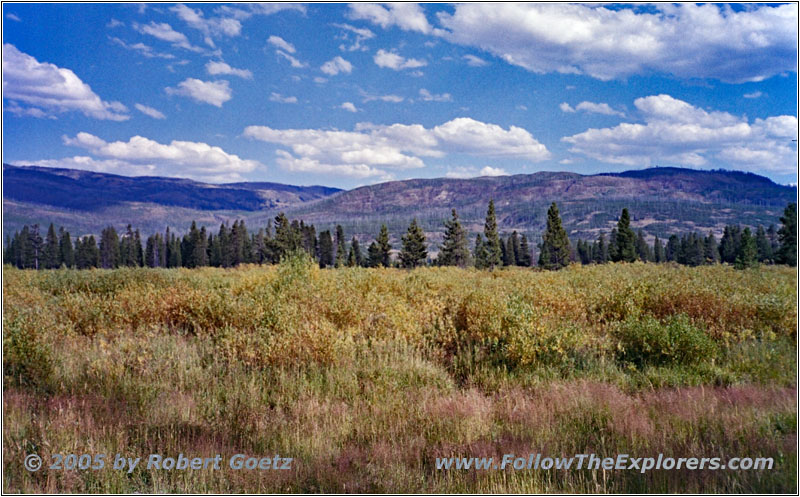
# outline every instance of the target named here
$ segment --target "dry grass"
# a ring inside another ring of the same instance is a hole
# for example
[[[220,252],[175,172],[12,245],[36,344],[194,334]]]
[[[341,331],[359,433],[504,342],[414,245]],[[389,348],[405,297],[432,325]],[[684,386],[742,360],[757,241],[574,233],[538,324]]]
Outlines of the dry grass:
[[[4,269],[4,491],[18,492],[796,492],[796,278],[787,267],[738,272],[726,267],[691,268],[635,264],[572,268],[555,274],[516,270],[490,273],[455,269],[321,271],[297,259],[277,268],[201,269],[30,272]],[[580,453],[717,457],[774,457],[773,471],[557,471],[435,471],[435,457],[525,455],[532,452],[558,456]],[[295,457],[292,471],[134,471],[24,471],[21,463],[27,453],[121,453],[133,458],[152,454],[204,456],[242,454]],[[619,348],[640,346],[617,332],[623,326],[664,336],[705,337],[713,342],[714,356],[661,355],[658,362],[629,363]],[[683,314],[679,326],[658,325]]]

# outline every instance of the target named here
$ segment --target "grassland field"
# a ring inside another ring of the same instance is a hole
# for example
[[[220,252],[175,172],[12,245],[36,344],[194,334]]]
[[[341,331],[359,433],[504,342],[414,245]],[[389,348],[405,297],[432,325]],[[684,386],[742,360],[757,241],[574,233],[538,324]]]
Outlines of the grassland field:
[[[454,268],[321,270],[300,255],[273,267],[24,271],[5,266],[3,270],[3,492],[411,492],[628,492],[797,493],[797,269],[765,266],[741,272],[724,265],[696,267],[643,263],[569,267],[556,273],[513,268],[488,272]],[[662,470],[650,472],[590,470],[435,470],[436,457],[501,456],[506,453],[563,456],[578,454],[693,457],[771,457],[776,461],[772,470]],[[28,473],[21,462],[33,452],[48,461],[51,454],[120,453],[135,458],[154,453],[206,457],[238,454],[293,457],[290,471],[193,470],[189,471],[42,470]]]

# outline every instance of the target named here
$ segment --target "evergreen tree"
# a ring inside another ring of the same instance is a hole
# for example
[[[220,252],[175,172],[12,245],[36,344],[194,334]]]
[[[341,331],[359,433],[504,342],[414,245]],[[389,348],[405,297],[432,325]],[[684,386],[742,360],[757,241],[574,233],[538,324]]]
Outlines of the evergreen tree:
[[[458,266],[463,268],[470,264],[470,254],[468,244],[467,232],[460,223],[456,210],[452,209],[452,219],[445,222],[445,231],[441,250],[438,257],[438,264],[445,266]]]
[[[708,235],[704,241],[704,254],[705,260],[707,264],[714,264],[719,262],[720,258],[718,246],[716,239],[713,233],[710,230]]]
[[[495,208],[493,200],[490,200],[485,221],[484,232],[484,236],[486,240],[484,243],[484,249],[486,253],[485,262],[485,267],[491,270],[502,263],[502,250],[500,244],[500,239],[498,234]]]
[[[342,267],[346,264],[347,260],[346,242],[345,242],[343,229],[341,225],[336,225],[335,237],[336,249],[335,262],[334,264],[336,268]]]
[[[319,238],[319,264],[320,268],[332,267],[334,263],[333,250],[333,243],[330,230],[321,231]]]
[[[615,237],[615,243],[614,256],[611,258],[616,262],[634,262],[636,259],[636,235],[630,226],[630,216],[627,208],[623,208],[622,212],[617,225]]]
[[[737,256],[740,251],[742,234],[740,226],[736,225],[725,226],[719,249],[720,253],[721,261],[726,263],[733,264],[735,261]]]
[[[354,235],[351,242],[347,260],[347,267],[358,267],[362,266],[362,261],[363,257],[358,240]]]
[[[773,262],[777,263],[779,258],[779,253],[780,245],[777,228],[776,228],[775,224],[771,224],[767,230],[767,237],[770,243]]]
[[[373,268],[380,267],[381,263],[381,255],[380,250],[377,243],[374,241],[369,245],[368,249],[367,266]]]
[[[489,268],[488,254],[485,243],[480,233],[478,233],[476,239],[473,252],[473,255],[475,263],[475,267],[478,269],[485,269]]]
[[[406,234],[402,238],[402,249],[400,255],[400,261],[403,268],[414,268],[424,264],[427,257],[427,252],[425,244],[426,240],[424,232],[417,222],[415,217],[409,226]]]
[[[101,231],[101,238],[99,251],[100,255],[100,268],[109,269],[118,267],[120,259],[119,239],[116,231],[113,226],[109,226]]]
[[[773,257],[771,245],[766,233],[766,231],[762,225],[759,225],[756,232],[755,240],[757,248],[757,257],[759,262],[768,264],[772,262]]]
[[[380,255],[380,265],[387,267],[391,267],[391,246],[389,240],[389,235],[387,226],[383,223],[376,241]]]
[[[680,240],[678,236],[672,233],[669,238],[666,247],[665,255],[667,261],[674,262],[678,262],[678,257],[680,253],[681,249],[680,244],[681,246]]]
[[[547,215],[547,223],[541,246],[540,258],[538,264],[545,269],[550,270],[557,270],[569,265],[570,259],[570,243],[566,232],[563,228],[556,203],[554,202],[549,209]]]
[[[666,258],[664,248],[662,243],[656,234],[653,249],[653,261],[657,263],[665,262]]]
[[[71,240],[70,233],[63,228],[60,228],[59,247],[59,264],[64,264],[67,268],[71,268],[75,266],[75,261],[73,245]]]
[[[778,254],[779,262],[794,267],[797,265],[797,203],[791,203],[785,208],[784,213],[780,220],[783,225],[778,231],[778,237],[780,241],[780,246],[778,250]]]
[[[59,258],[59,248],[57,235],[53,224],[52,222],[49,226],[42,250],[42,267],[45,269],[54,269],[60,267]]]
[[[609,246],[605,240],[605,236],[602,232],[598,238],[597,243],[597,247],[594,251],[594,260],[596,263],[603,264],[607,263],[609,260]]]
[[[739,253],[737,254],[734,265],[738,269],[744,269],[754,267],[758,265],[758,252],[755,238],[752,235],[749,227],[746,227],[741,234],[741,241]]]
[[[642,230],[639,230],[637,235],[636,242],[636,254],[639,260],[644,262],[648,262],[652,261],[653,257],[652,252],[644,237]]]
[[[585,240],[579,239],[576,245],[577,254],[579,259],[582,264],[586,265],[592,262],[591,246]]]
[[[520,249],[518,253],[518,265],[525,267],[530,267],[532,263],[532,257],[527,236],[523,234],[521,238],[520,245]]]
[[[508,247],[511,254],[511,265],[520,265],[519,260],[521,256],[521,244],[518,233],[515,229],[510,236],[510,247]]]

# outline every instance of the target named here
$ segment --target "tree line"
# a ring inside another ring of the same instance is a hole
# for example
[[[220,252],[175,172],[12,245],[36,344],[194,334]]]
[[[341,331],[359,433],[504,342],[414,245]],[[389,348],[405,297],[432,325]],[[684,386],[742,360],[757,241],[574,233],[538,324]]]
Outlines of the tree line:
[[[51,222],[45,237],[41,236],[38,225],[27,226],[7,239],[3,262],[23,269],[86,268],[114,268],[128,266],[167,267],[233,267],[243,263],[274,264],[289,254],[302,250],[315,259],[321,267],[393,267],[412,268],[425,265],[472,267],[489,270],[505,266],[534,266],[534,257],[527,236],[514,231],[503,238],[498,230],[494,201],[489,201],[483,233],[478,233],[471,250],[468,233],[461,223],[455,208],[444,224],[444,236],[436,258],[429,257],[426,236],[416,218],[410,223],[395,258],[385,223],[365,252],[354,235],[348,243],[341,225],[317,234],[315,227],[298,220],[290,221],[283,212],[277,215],[271,224],[250,233],[243,220],[235,220],[232,226],[222,222],[216,235],[193,222],[187,234],[180,236],[169,230],[151,235],[143,243],[139,230],[129,226],[120,235],[112,225],[102,230],[99,242],[91,235],[76,238],[73,244],[69,232],[62,227],[57,231]],[[738,268],[752,267],[760,263],[796,265],[796,204],[788,204],[781,219],[782,228],[758,226],[754,235],[750,227],[726,226],[719,244],[711,231],[707,236],[697,233],[673,234],[664,242],[656,236],[652,246],[646,241],[642,230],[635,232],[631,227],[630,213],[624,208],[608,238],[602,233],[593,241],[579,239],[573,246],[562,224],[557,204],[553,203],[548,210],[546,228],[538,245],[537,266],[547,270],[558,270],[572,263],[599,264],[610,262],[672,262],[692,266],[727,262]]]

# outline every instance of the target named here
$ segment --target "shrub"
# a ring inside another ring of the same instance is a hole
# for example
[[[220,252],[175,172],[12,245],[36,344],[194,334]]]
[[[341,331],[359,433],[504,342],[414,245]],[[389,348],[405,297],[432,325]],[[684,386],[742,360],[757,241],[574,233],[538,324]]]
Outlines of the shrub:
[[[629,318],[617,325],[612,332],[619,341],[618,357],[621,361],[631,363],[639,367],[646,365],[690,364],[698,362],[702,359],[713,358],[716,352],[716,345],[704,330],[694,325],[685,313],[668,317],[662,322],[650,316],[643,316],[639,318]]]
[[[11,386],[27,387],[36,390],[46,390],[53,371],[52,356],[47,340],[40,337],[32,319],[28,315],[23,313],[12,319],[3,319],[3,364],[4,384]]]

